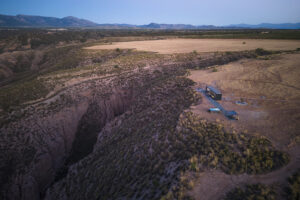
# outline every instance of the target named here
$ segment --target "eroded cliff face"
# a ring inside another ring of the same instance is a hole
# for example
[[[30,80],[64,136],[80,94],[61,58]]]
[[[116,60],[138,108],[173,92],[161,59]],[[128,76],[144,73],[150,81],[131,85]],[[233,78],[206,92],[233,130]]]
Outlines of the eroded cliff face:
[[[75,89],[69,90],[55,98],[55,103],[51,99],[46,106],[33,106],[25,111],[26,116],[20,120],[11,123],[1,129],[1,133],[4,137],[1,138],[1,149],[3,149],[7,156],[1,166],[2,171],[1,178],[2,196],[6,199],[42,199],[47,188],[56,181],[64,177],[67,172],[69,165],[75,163],[92,152],[94,144],[96,143],[98,134],[106,123],[125,112],[131,106],[133,99],[133,92],[127,89],[120,89],[108,86],[105,90],[96,89],[97,83],[88,83],[85,88],[82,84]],[[89,84],[93,84],[92,89],[86,89]]]
[[[70,155],[67,161],[69,165],[78,161],[86,156],[93,151],[93,147],[96,142],[99,131],[100,132],[107,122],[122,114],[129,108],[132,103],[132,92],[127,92],[115,90],[109,97],[108,99],[100,100],[102,99],[97,100],[97,98],[93,99],[89,105],[85,113],[82,117],[78,124],[78,126]]]
[[[74,140],[78,123],[89,105],[85,101],[82,104],[69,107],[61,110],[61,111],[44,116],[40,115],[32,115],[25,119],[17,122],[1,130],[2,134],[4,134],[21,135],[12,142],[13,146],[6,149],[8,155],[13,162],[10,166],[12,170],[11,177],[8,178],[8,182],[3,185],[5,193],[4,196],[8,199],[39,199],[43,192],[51,183],[54,179],[56,171],[59,169],[66,158],[72,146],[72,141]],[[30,147],[24,148],[27,144]]]
[[[177,140],[181,136],[176,134],[175,129],[177,123],[178,117],[182,111],[198,100],[197,96],[190,87],[194,82],[182,77],[161,77],[156,79],[144,86],[129,110],[107,123],[98,136],[98,140],[94,147],[94,151],[83,159],[76,163],[70,166],[66,176],[57,182],[48,189],[45,197],[46,200],[55,199],[159,199],[172,185],[180,172],[187,164],[186,159],[189,151],[183,150]]]

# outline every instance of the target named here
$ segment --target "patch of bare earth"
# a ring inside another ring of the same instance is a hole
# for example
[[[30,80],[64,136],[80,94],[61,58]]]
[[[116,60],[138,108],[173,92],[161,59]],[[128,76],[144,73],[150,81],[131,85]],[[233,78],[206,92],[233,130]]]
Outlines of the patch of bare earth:
[[[239,120],[235,121],[229,120],[221,114],[210,114],[206,110],[214,106],[204,97],[201,104],[190,107],[193,112],[211,121],[216,121],[224,124],[226,129],[246,132],[266,136],[277,148],[290,154],[291,160],[288,165],[280,169],[270,173],[262,175],[229,175],[217,170],[206,171],[202,173],[196,182],[194,189],[188,193],[196,199],[218,199],[223,198],[226,193],[235,187],[253,183],[274,184],[280,186],[285,183],[286,179],[300,166],[300,144],[294,141],[300,137],[300,71],[300,54],[284,54],[268,57],[268,60],[248,59],[242,60],[221,66],[216,66],[214,72],[212,69],[191,71],[191,75],[189,77],[197,83],[197,87],[204,87],[206,84],[215,86],[222,91],[223,99],[220,103],[228,110],[235,110],[239,115]],[[238,105],[235,101],[244,101],[248,105]]]
[[[163,54],[181,53],[185,53],[193,51],[201,52],[232,51],[237,51],[252,50],[258,48],[263,48],[269,50],[294,50],[300,47],[300,41],[286,40],[274,40],[252,39],[167,39],[163,40],[156,40],[140,41],[120,42],[104,45],[98,45],[85,48],[88,49],[114,49],[118,48],[123,49],[135,49],[143,51],[148,51],[157,52]]]

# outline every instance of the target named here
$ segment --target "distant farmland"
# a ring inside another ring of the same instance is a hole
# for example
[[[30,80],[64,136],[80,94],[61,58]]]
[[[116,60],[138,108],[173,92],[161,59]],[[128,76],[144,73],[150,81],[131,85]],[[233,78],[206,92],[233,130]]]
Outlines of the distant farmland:
[[[162,54],[181,53],[185,53],[195,51],[200,52],[233,51],[237,51],[252,50],[258,48],[263,48],[267,50],[294,50],[300,47],[300,41],[296,40],[275,40],[253,39],[167,39],[165,40],[157,40],[141,41],[119,42],[114,43],[107,45],[98,45],[85,48],[88,49],[114,49],[118,48],[123,49],[135,49],[143,51],[148,51],[157,52]]]

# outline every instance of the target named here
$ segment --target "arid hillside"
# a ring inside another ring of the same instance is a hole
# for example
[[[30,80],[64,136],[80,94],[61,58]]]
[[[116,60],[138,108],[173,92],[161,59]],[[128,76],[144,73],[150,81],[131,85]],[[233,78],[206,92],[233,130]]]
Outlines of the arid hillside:
[[[48,199],[200,199],[204,194],[211,199],[221,199],[241,195],[235,189],[236,185],[245,192],[245,198],[254,194],[259,196],[272,195],[278,199],[288,196],[285,189],[295,192],[299,159],[298,113],[299,83],[298,79],[299,51],[295,49],[299,41],[278,40],[278,47],[269,40],[264,42],[270,45],[271,50],[262,49],[243,39],[236,43],[242,48],[227,50],[233,48],[229,39],[215,46],[208,42],[206,51],[199,51],[187,41],[185,49],[181,52],[181,44],[187,40],[177,39],[180,44],[176,48],[172,45],[163,47],[171,51],[158,53],[148,50],[135,50],[130,47],[105,49],[95,49],[96,44],[108,47],[114,42],[126,43],[169,42],[166,38],[182,37],[194,33],[125,31],[126,30],[106,31],[94,30],[86,31],[68,30],[62,33],[42,30],[35,32],[20,30],[1,41],[4,47],[0,57],[1,80],[0,93],[0,199],[28,199],[33,200]],[[220,113],[207,114],[207,109],[211,106],[205,96],[195,89],[207,84],[214,85],[224,92],[223,105],[236,109],[240,116],[240,121],[230,121]],[[249,104],[244,107],[235,104],[235,100],[243,100]],[[40,41],[36,47],[28,46],[25,40],[30,44],[32,40]],[[9,49],[8,43],[15,44],[14,48]],[[257,124],[255,116],[263,121]],[[287,182],[288,177],[293,177],[293,181]],[[17,38],[23,38],[24,46]],[[244,49],[243,45],[250,45]]]

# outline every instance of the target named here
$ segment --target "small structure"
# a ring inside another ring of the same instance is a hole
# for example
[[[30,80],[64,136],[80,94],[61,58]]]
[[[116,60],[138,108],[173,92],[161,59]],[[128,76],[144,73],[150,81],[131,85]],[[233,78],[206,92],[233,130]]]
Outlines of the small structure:
[[[247,102],[243,101],[236,101],[235,103],[238,105],[248,105]]]
[[[220,113],[222,111],[218,108],[209,108],[208,112],[216,113]]]
[[[225,114],[225,116],[229,118],[229,119],[238,120],[239,119],[238,114],[234,111],[226,111]]]
[[[206,86],[206,94],[208,94],[212,99],[217,100],[221,100],[222,98],[222,93],[217,89],[211,86]]]

